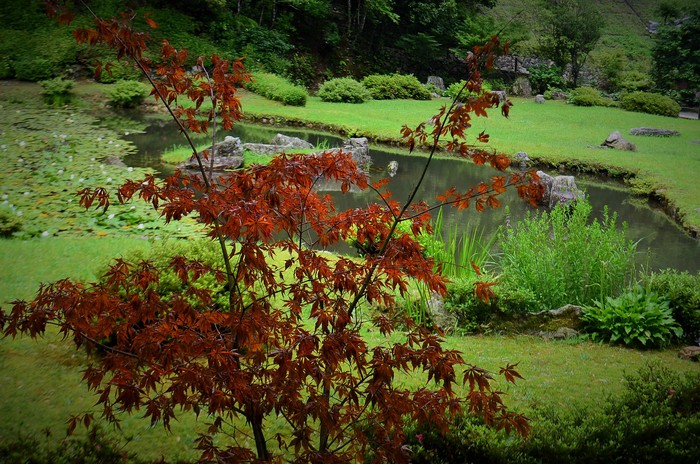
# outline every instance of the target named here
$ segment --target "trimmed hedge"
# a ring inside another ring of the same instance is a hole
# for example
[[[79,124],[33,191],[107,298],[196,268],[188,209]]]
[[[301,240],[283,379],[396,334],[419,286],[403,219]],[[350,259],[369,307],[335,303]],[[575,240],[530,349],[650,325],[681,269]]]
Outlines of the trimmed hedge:
[[[262,72],[257,72],[252,74],[251,81],[246,84],[247,89],[268,99],[281,102],[286,105],[295,106],[305,106],[308,97],[308,93],[305,88],[293,84],[286,79],[275,74]]]
[[[336,78],[325,82],[319,90],[318,95],[323,102],[348,103],[362,103],[371,99],[370,91],[361,83],[351,78]]]
[[[567,102],[568,103],[578,106],[601,106],[605,107],[616,106],[616,104],[613,100],[603,97],[601,93],[596,89],[589,87],[578,87],[570,92]]]
[[[140,105],[149,93],[148,86],[138,81],[128,80],[123,80],[117,82],[114,86],[104,92],[108,98],[111,105],[122,108],[134,108]]]
[[[680,112],[681,108],[679,104],[669,97],[660,94],[640,91],[635,91],[623,95],[621,99],[621,107],[629,111],[646,113],[673,117],[677,117]]]
[[[429,89],[421,84],[419,80],[413,75],[403,75],[399,74],[383,75],[374,74],[366,77],[362,80],[362,84],[369,90],[373,99],[381,100],[400,99],[431,100],[431,93]]]

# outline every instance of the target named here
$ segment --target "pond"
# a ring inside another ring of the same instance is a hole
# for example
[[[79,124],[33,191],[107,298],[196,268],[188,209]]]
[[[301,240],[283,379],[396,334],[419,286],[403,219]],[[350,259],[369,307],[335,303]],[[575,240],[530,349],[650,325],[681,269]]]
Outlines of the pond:
[[[587,194],[596,215],[600,216],[605,206],[618,215],[618,225],[625,221],[628,225],[628,238],[638,242],[638,263],[654,270],[669,268],[694,272],[700,271],[700,241],[691,238],[661,211],[647,200],[633,195],[619,182],[592,178],[583,178],[578,176],[577,183]],[[436,196],[451,186],[466,188],[488,179],[495,173],[492,169],[473,165],[456,159],[435,159],[431,167],[417,198],[434,204]],[[479,213],[472,209],[457,212],[450,207],[445,210],[445,231],[454,225],[466,231],[477,226],[487,236],[493,234],[508,221],[518,221],[534,209],[520,200],[514,191],[509,191],[501,200],[508,206]],[[150,167],[163,174],[168,174],[174,168],[160,161],[161,152],[176,145],[184,145],[184,139],[179,139],[172,122],[150,121],[144,134],[131,134],[126,137],[137,145],[138,152],[123,159],[127,164],[133,166]],[[398,162],[398,171],[388,184],[396,200],[406,199],[416,180],[424,162],[422,157],[401,155],[376,145],[370,149],[373,162],[372,177],[376,179],[386,177],[385,168],[392,159]],[[331,134],[323,134],[309,130],[240,124],[231,131],[220,135],[232,135],[247,143],[267,143],[279,132],[307,140],[316,145],[320,144],[334,147],[342,144],[342,138]],[[361,206],[377,199],[371,191],[343,195],[334,193],[338,209],[344,209]],[[206,144],[210,136],[197,137],[196,143]]]

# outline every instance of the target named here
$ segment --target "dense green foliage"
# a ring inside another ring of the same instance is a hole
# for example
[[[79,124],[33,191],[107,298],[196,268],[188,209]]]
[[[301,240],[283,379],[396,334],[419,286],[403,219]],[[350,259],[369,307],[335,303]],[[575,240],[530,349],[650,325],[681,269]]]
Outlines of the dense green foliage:
[[[156,242],[146,251],[135,250],[125,254],[123,258],[125,262],[135,265],[145,262],[163,271],[157,284],[154,288],[160,297],[167,300],[177,294],[183,294],[187,285],[192,289],[210,291],[214,297],[214,303],[220,307],[228,307],[228,302],[224,283],[218,281],[211,275],[205,275],[186,284],[181,280],[169,265],[172,259],[177,256],[185,256],[189,259],[196,260],[207,266],[222,268],[220,257],[221,250],[215,242],[206,239],[180,240],[175,239]]]
[[[601,220],[590,220],[591,206],[587,201],[578,201],[571,205],[559,205],[549,212],[542,212],[532,215],[504,230],[497,241],[502,251],[498,260],[504,280],[512,287],[531,291],[537,298],[537,309],[553,309],[568,304],[590,304],[595,300],[616,294],[625,287],[626,280],[633,272],[636,245],[625,237],[626,225],[618,229],[615,213],[611,216],[605,210]]]
[[[667,300],[663,299],[659,295],[640,286],[636,286],[627,290],[618,297],[607,297],[603,300],[596,300],[592,306],[587,306],[584,310],[581,317],[585,324],[588,332],[593,340],[620,343],[633,347],[662,347],[668,345],[673,338],[680,338],[683,331],[673,318],[672,311]]]
[[[403,75],[399,74],[383,75],[373,74],[364,78],[361,82],[370,92],[373,99],[381,100],[404,99],[428,100],[432,97],[430,91],[418,81],[416,77],[412,75]]]
[[[681,109],[680,105],[669,97],[655,93],[637,91],[624,94],[621,99],[620,104],[621,108],[626,110],[673,117],[677,117]]]
[[[149,92],[148,86],[138,81],[122,80],[106,90],[105,93],[108,98],[110,104],[119,108],[134,108],[140,105],[145,99]]]
[[[698,97],[696,93],[700,85],[700,9],[696,3],[694,8],[687,11],[676,11],[673,18],[666,17],[667,21],[656,36],[653,54],[654,64],[653,73],[655,77],[657,88],[673,94],[676,98],[684,101],[688,104],[699,104]]]
[[[58,77],[56,78],[38,82],[42,88],[42,94],[46,103],[52,106],[60,107],[70,102],[72,96],[71,92],[75,83],[71,80],[66,80]]]
[[[480,462],[496,464],[556,464],[560,463],[585,464],[597,463],[650,464],[661,462],[672,464],[684,464],[695,461],[700,454],[700,443],[695,439],[700,430],[700,378],[698,374],[680,375],[657,363],[650,363],[636,372],[625,376],[623,394],[603,400],[601,408],[573,405],[567,410],[548,405],[537,407],[530,415],[533,425],[532,435],[524,441],[493,430],[477,420],[467,417],[457,417],[449,432],[443,433],[433,429],[415,428],[410,431],[413,462],[417,464],[461,464],[467,462]]]
[[[263,72],[256,72],[251,76],[251,81],[246,84],[246,88],[268,99],[281,102],[286,105],[297,106],[305,106],[308,95],[307,91],[302,87],[293,84],[284,78],[274,74]]]
[[[371,99],[371,94],[363,84],[351,78],[336,78],[327,81],[321,86],[318,92],[318,96],[323,102],[342,103],[362,103]]]
[[[570,91],[568,95],[569,95],[567,102],[579,106],[614,106],[615,102],[602,96],[599,90],[589,87],[579,87]]]
[[[673,312],[674,319],[679,323],[683,330],[686,342],[697,344],[700,340],[700,274],[692,275],[688,273],[668,269],[647,276],[643,279],[643,284],[669,301],[669,305]]]
[[[466,102],[466,100],[470,97],[475,95],[468,91],[465,87],[466,81],[462,80],[461,81],[455,82],[449,85],[445,90],[444,94],[451,99],[457,99],[462,102]],[[491,85],[488,81],[484,81],[482,85],[482,89],[484,92],[488,92],[492,90]]]
[[[603,19],[596,7],[585,0],[542,0],[541,3],[543,20],[540,25],[539,38],[539,51],[541,56],[553,60],[558,67],[563,68],[568,64],[571,68],[571,85],[576,87],[580,71],[586,61],[588,54],[592,51],[600,37],[603,24]]]
[[[562,69],[557,66],[540,65],[527,68],[530,73],[529,78],[533,91],[537,94],[543,94],[550,89],[562,89],[565,85]]]

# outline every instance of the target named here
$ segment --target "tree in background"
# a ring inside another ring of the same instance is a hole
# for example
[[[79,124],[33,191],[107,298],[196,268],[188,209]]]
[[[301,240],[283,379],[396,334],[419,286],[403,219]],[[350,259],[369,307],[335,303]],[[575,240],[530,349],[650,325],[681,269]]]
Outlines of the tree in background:
[[[655,38],[653,57],[654,62],[653,73],[657,88],[676,95],[676,99],[691,104],[700,104],[700,98],[697,94],[700,90],[700,8],[686,10],[672,10],[677,15],[674,21],[669,15]]]
[[[84,380],[97,395],[105,420],[119,422],[117,412],[141,414],[166,427],[182,413],[202,414],[211,424],[195,443],[204,462],[261,462],[334,463],[357,461],[370,454],[374,462],[406,463],[410,457],[404,430],[407,420],[445,430],[455,415],[469,412],[500,428],[527,434],[527,418],[507,410],[500,391],[493,387],[494,374],[465,362],[460,353],[443,347],[441,336],[394,311],[396,294],[406,295],[411,281],[422,282],[432,293],[445,293],[445,280],[414,237],[430,229],[430,211],[438,206],[412,202],[439,148],[479,164],[487,163],[502,173],[461,192],[451,187],[438,202],[481,211],[501,205],[498,196],[512,186],[533,205],[542,191],[535,173],[503,173],[511,162],[507,156],[465,142],[471,119],[499,105],[498,97],[481,89],[481,66],[491,66],[498,39],[476,49],[468,62],[470,79],[463,88],[475,98],[445,106],[427,123],[401,129],[411,151],[418,146],[430,146],[423,172],[409,198],[403,204],[393,199],[382,181],[371,185],[348,153],[329,151],[313,156],[280,154],[266,166],[258,165],[217,177],[211,173],[216,152],[197,153],[189,132],[211,132],[214,148],[218,125],[228,128],[242,116],[236,88],[247,78],[240,62],[200,57],[195,72],[186,72],[187,50],[177,50],[164,40],[157,63],[146,52],[147,34],[132,29],[132,13],[108,20],[95,18],[95,27],[73,31],[79,42],[107,46],[139,67],[187,139],[200,173],[130,180],[117,189],[116,200],[122,203],[138,199],[149,202],[169,222],[193,216],[222,251],[220,268],[185,256],[175,256],[169,264],[184,290],[165,295],[158,291],[162,270],[147,261],[135,264],[116,259],[99,283],[89,284],[63,280],[42,287],[32,302],[17,301],[9,314],[0,310],[0,329],[7,337],[23,333],[36,337],[52,323],[78,346],[99,351],[85,371]],[[321,178],[339,183],[341,191],[372,189],[378,196],[378,203],[347,211],[335,211],[332,199],[315,188]],[[352,235],[359,241],[376,244],[360,260],[322,252],[328,246]],[[114,198],[103,186],[81,190],[81,205],[107,209]],[[413,390],[394,381],[397,375],[423,376],[425,385]],[[68,24],[74,17],[57,2],[48,2],[51,15]],[[363,328],[369,325],[387,338],[372,346],[363,338]],[[206,276],[222,284],[224,297],[216,291],[191,284]],[[488,300],[493,282],[478,282],[473,291]],[[498,372],[510,383],[520,376],[510,363]],[[70,418],[69,428],[93,422],[90,413]],[[362,308],[373,304],[387,311],[362,318]],[[483,131],[474,138],[482,144],[489,140]],[[504,102],[501,111],[507,117],[511,103]],[[412,233],[400,232],[399,224],[406,224]],[[456,393],[461,382],[466,396]],[[144,23],[158,27],[148,16]],[[281,432],[270,432],[272,422]],[[97,71],[109,72],[107,63]]]
[[[538,34],[539,52],[542,57],[550,59],[559,67],[564,68],[569,64],[571,68],[570,80],[573,87],[577,86],[581,69],[585,63],[588,56],[595,46],[600,37],[603,24],[603,18],[591,3],[584,0],[542,0],[542,10]]]

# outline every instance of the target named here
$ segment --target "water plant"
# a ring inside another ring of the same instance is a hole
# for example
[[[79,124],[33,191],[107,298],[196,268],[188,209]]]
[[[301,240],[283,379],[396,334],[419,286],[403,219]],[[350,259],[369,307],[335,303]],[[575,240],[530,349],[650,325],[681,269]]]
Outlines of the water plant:
[[[538,309],[552,309],[568,304],[590,304],[596,299],[600,300],[620,292],[634,273],[634,256],[637,244],[626,238],[626,224],[618,227],[615,213],[611,215],[604,209],[601,220],[590,220],[592,209],[587,200],[580,200],[571,205],[558,205],[554,209],[533,214],[503,229],[497,241],[501,251],[497,259],[504,280],[512,287],[530,290],[537,297]]]

